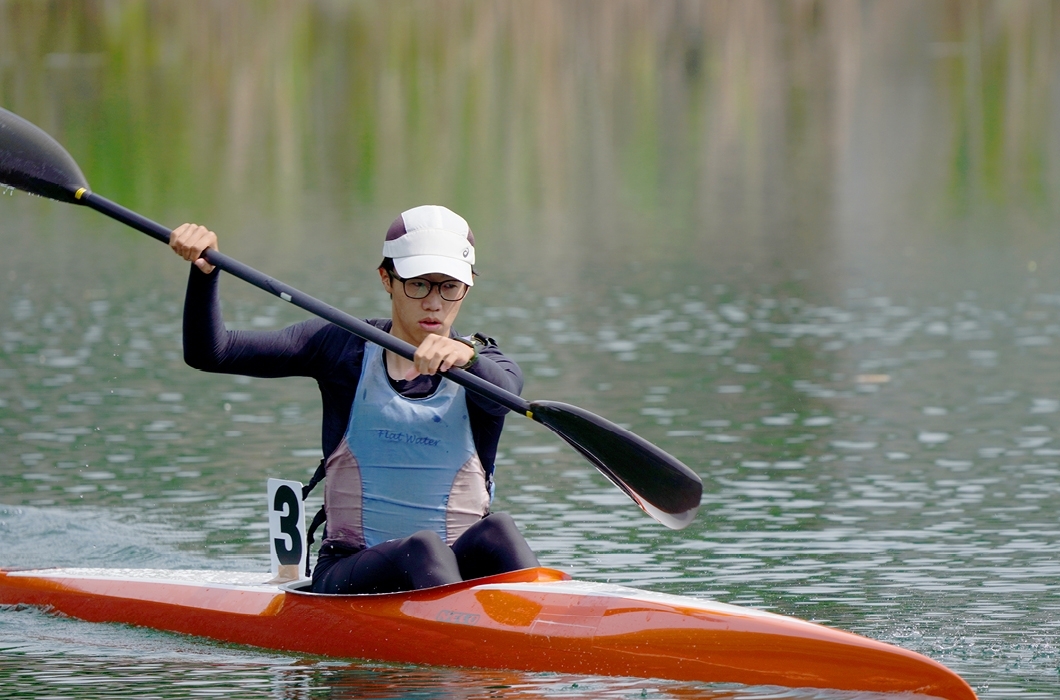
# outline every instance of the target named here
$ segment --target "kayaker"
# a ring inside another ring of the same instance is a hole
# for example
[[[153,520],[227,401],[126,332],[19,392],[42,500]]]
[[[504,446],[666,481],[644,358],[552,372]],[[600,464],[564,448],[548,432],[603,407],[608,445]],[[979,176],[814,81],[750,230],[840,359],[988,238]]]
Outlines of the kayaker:
[[[322,442],[325,474],[325,535],[313,573],[313,591],[324,593],[387,592],[423,588],[539,565],[509,514],[490,513],[495,455],[507,409],[443,379],[442,373],[455,366],[516,394],[522,389],[522,373],[487,336],[461,337],[452,330],[463,300],[474,283],[474,238],[465,220],[445,207],[429,205],[410,209],[397,218],[387,231],[377,275],[391,299],[391,317],[368,322],[417,347],[412,362],[316,317],[277,331],[229,331],[224,326],[218,288],[219,275],[201,256],[206,249],[218,247],[217,235],[205,227],[187,222],[172,232],[170,246],[180,257],[193,262],[186,293],[183,332],[185,362],[200,370],[261,377],[305,376],[317,380],[323,403]]]

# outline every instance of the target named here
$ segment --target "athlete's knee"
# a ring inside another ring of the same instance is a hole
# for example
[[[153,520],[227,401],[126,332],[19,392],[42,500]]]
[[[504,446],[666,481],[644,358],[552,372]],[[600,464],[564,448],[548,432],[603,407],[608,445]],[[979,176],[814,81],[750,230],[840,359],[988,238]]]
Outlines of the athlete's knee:
[[[499,512],[489,514],[476,524],[476,539],[487,541],[503,543],[511,539],[513,535],[518,537],[519,531],[514,519],[507,513]]]
[[[434,531],[422,530],[406,537],[403,548],[409,556],[421,559],[437,559],[445,557],[450,551],[448,546]]]
[[[516,527],[514,519],[511,515],[506,512],[495,512],[489,514],[483,518],[483,523],[491,527],[499,527],[512,528]]]
[[[466,580],[514,570],[538,566],[538,560],[519,531],[513,518],[505,513],[493,513],[475,524],[452,546],[458,560],[462,576]]]
[[[429,531],[419,531],[403,540],[398,551],[401,563],[412,589],[424,588],[456,582],[462,580],[455,553],[436,533]]]

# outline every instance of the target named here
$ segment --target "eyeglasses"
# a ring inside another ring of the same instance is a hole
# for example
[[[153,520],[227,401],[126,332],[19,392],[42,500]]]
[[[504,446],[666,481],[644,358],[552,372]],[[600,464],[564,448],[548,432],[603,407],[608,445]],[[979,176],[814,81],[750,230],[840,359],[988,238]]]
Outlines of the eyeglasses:
[[[449,279],[434,283],[422,278],[403,279],[392,272],[387,272],[392,279],[402,282],[405,295],[409,298],[418,300],[428,297],[436,286],[442,299],[451,302],[459,301],[465,297],[469,285],[457,280]]]

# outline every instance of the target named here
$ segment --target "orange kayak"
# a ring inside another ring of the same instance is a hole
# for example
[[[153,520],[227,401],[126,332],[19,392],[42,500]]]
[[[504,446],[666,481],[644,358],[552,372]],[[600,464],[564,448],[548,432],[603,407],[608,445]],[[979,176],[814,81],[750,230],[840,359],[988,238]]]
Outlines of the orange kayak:
[[[34,605],[91,622],[117,622],[277,650],[332,656],[432,665],[864,691],[917,693],[952,700],[975,700],[975,693],[961,678],[940,663],[902,648],[798,619],[717,602],[575,580],[557,570],[536,568],[414,592],[370,595],[321,595],[300,590],[306,583],[268,584],[268,574],[215,571],[84,569],[0,570],[0,604]]]

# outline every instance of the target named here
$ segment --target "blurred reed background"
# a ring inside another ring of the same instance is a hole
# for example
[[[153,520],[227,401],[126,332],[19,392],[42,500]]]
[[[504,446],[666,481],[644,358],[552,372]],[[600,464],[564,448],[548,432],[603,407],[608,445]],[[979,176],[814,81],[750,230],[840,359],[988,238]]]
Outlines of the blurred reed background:
[[[665,532],[546,430],[513,417],[506,425],[498,471],[498,509],[513,513],[541,560],[576,575],[773,609],[897,643],[950,664],[986,698],[1054,698],[1060,655],[1058,636],[1060,345],[1060,3],[1049,0],[556,0],[508,1],[0,0],[0,104],[50,131],[78,160],[95,191],[163,222],[198,221],[219,231],[225,252],[362,317],[390,313],[374,273],[383,232],[399,211],[422,203],[444,203],[466,216],[476,234],[481,276],[461,311],[460,330],[494,335],[525,371],[525,396],[571,402],[625,424],[686,462],[705,478],[704,508],[688,530]],[[1,564],[264,567],[263,484],[267,475],[307,479],[319,456],[319,395],[312,382],[251,380],[193,372],[180,358],[184,266],[158,245],[92,212],[20,194],[0,199],[0,502]],[[98,697],[101,679],[124,692],[186,697],[185,669],[215,694],[258,681],[209,644],[158,682],[158,664],[141,667],[133,630],[78,626],[30,611],[0,613],[0,687],[24,679],[27,696]],[[234,328],[277,328],[305,314],[235,281],[224,282],[226,318]],[[259,674],[282,695],[286,677],[308,675],[306,693],[342,691],[328,664],[294,659]],[[420,681],[354,665],[346,675],[381,697],[418,695]],[[481,675],[424,671],[442,697],[482,697]],[[655,696],[776,698],[775,688],[739,693],[649,682]],[[524,681],[531,696],[571,691],[570,679],[536,675]],[[583,695],[629,695],[648,686],[597,680]]]
[[[195,212],[217,210],[220,223],[244,221],[256,211],[313,226],[289,226],[283,238],[300,244],[311,228],[346,229],[367,218],[379,226],[412,202],[445,201],[519,252],[544,251],[577,230],[580,245],[559,244],[547,270],[575,273],[603,249],[625,256],[722,258],[768,267],[789,256],[815,258],[848,244],[903,249],[901,238],[976,217],[1052,219],[1058,202],[1057,5],[1052,2],[986,2],[953,0],[640,2],[611,0],[572,2],[150,2],[1,0],[0,5],[0,102],[54,133],[77,156],[96,191],[150,212],[182,205]],[[990,225],[989,237],[1042,236],[1040,227]]]

